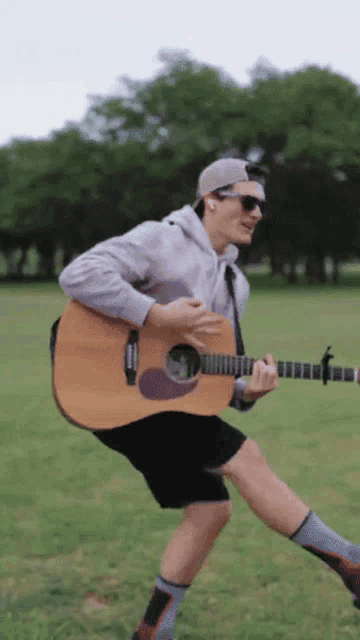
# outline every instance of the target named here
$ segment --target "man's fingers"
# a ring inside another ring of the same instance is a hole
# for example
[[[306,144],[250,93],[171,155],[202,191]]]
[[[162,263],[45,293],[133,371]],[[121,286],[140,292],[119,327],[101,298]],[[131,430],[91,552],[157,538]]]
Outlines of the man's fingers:
[[[208,316],[204,316],[206,317],[201,317],[194,323],[193,327],[196,328],[207,325],[219,327],[221,323],[221,319],[214,319],[214,317]]]
[[[265,364],[261,361],[259,360],[255,362],[253,368],[253,374],[252,374],[255,381],[258,382],[260,379],[262,369],[262,365],[264,365]]]
[[[207,346],[191,334],[188,334],[184,333],[183,335],[186,340],[195,348],[204,348]]]
[[[260,386],[266,385],[272,382],[278,378],[278,374],[275,363],[274,364],[265,364],[264,360],[259,360],[254,363],[253,372],[252,378],[254,383]]]

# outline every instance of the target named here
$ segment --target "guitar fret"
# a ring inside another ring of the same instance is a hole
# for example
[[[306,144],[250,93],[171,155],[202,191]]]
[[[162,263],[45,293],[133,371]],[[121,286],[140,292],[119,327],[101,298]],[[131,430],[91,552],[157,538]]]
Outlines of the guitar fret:
[[[207,353],[200,356],[201,368],[202,372],[213,374],[228,375],[237,377],[248,376],[252,374],[255,359],[245,356],[233,356],[229,354],[225,354]],[[279,377],[283,377],[295,379],[302,378],[300,379],[322,380],[323,376],[323,365],[318,364],[290,361],[279,361],[275,363]],[[328,380],[335,381],[357,381],[360,374],[356,368],[328,366]]]

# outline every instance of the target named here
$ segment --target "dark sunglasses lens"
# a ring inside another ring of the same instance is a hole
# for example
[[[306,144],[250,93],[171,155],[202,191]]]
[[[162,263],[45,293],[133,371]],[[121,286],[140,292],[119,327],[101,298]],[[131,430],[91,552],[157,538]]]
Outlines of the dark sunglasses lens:
[[[255,197],[248,195],[250,196],[245,196],[242,198],[242,202],[243,208],[247,211],[252,211],[257,206],[259,206],[262,214],[264,213],[266,204],[265,202],[261,201]]]
[[[258,202],[258,201],[255,197],[247,195],[248,196],[243,196],[242,201],[243,208],[247,211],[251,211],[257,206]]]

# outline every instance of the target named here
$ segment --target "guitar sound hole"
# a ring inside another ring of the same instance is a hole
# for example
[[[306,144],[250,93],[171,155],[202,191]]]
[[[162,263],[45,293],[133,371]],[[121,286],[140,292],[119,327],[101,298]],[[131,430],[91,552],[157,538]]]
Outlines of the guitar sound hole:
[[[186,381],[194,378],[200,368],[200,357],[195,348],[187,344],[180,344],[175,346],[168,352],[167,365],[172,377],[176,378],[177,380]]]

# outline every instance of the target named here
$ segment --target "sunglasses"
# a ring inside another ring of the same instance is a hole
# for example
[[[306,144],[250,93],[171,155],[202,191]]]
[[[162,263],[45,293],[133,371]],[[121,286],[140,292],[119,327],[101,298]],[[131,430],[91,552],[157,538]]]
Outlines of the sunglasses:
[[[266,210],[267,202],[256,197],[250,195],[232,194],[225,192],[220,192],[221,194],[231,198],[237,198],[241,202],[242,206],[245,211],[250,212],[254,210],[258,205],[263,216]]]

